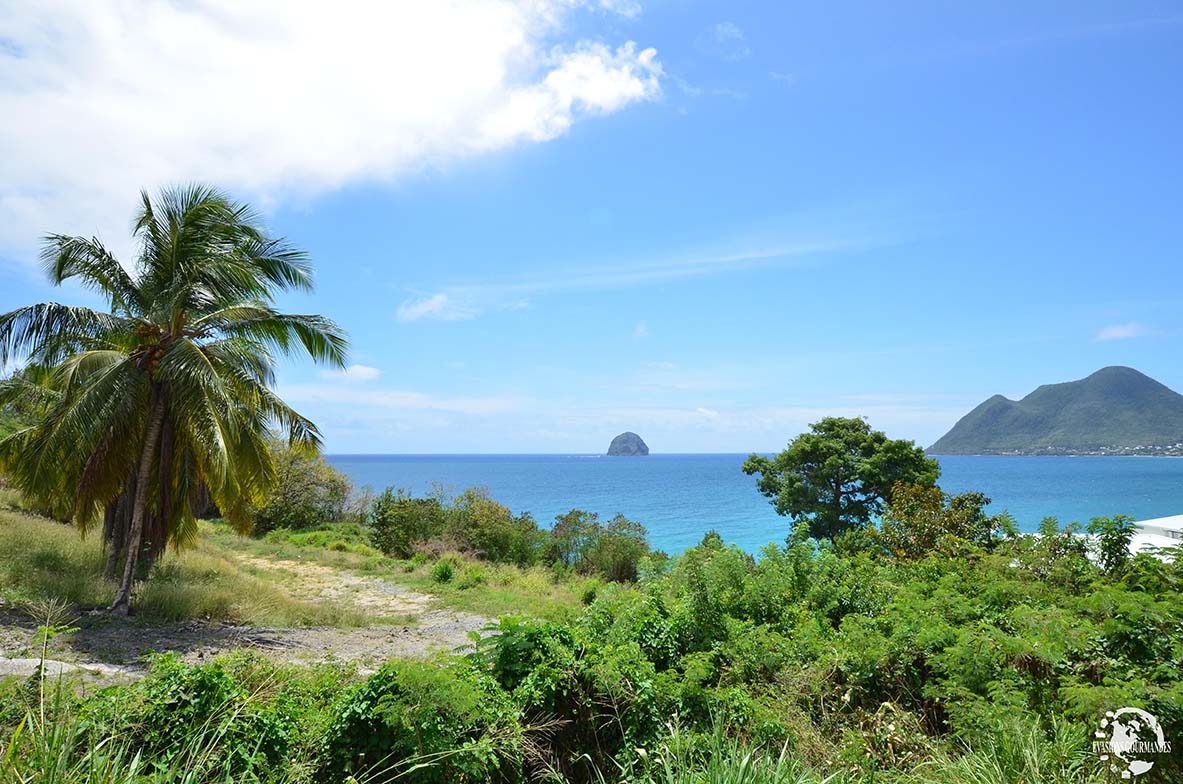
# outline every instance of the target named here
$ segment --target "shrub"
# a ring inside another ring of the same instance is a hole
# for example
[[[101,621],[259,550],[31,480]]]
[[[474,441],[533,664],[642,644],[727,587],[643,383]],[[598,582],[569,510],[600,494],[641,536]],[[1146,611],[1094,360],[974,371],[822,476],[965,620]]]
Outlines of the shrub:
[[[346,476],[330,466],[322,456],[312,455],[277,440],[271,446],[276,466],[277,482],[267,499],[255,510],[255,534],[263,534],[276,529],[307,529],[338,521],[343,518],[353,487]]]
[[[528,513],[514,516],[508,508],[492,500],[485,488],[467,490],[454,500],[449,511],[449,528],[453,537],[479,556],[491,561],[527,566],[535,562],[542,536],[533,518]]]
[[[938,549],[952,551],[966,543],[990,549],[1001,534],[1014,532],[1013,522],[1003,516],[991,516],[984,513],[991,500],[979,492],[948,496],[940,488],[897,483],[893,489],[876,538],[878,544],[886,554],[903,559],[921,558]]]
[[[450,582],[453,578],[455,571],[455,565],[453,559],[449,557],[445,557],[436,562],[431,571],[431,577],[434,582],[443,584]]]
[[[1091,520],[1087,530],[1094,536],[1094,548],[1097,559],[1101,566],[1106,572],[1115,573],[1121,570],[1129,563],[1131,556],[1129,548],[1132,537],[1139,528],[1132,517],[1121,515],[1110,517],[1098,517]]]
[[[588,554],[588,558],[595,572],[612,581],[621,582],[631,582],[637,579],[639,561],[648,554],[649,548],[646,540],[647,532],[644,526],[617,514],[608,524],[598,538],[595,548]]]
[[[124,691],[110,690],[88,707],[88,721],[115,734],[131,735],[137,749],[146,755],[166,763],[190,747],[193,736],[200,736],[217,746],[217,753],[212,756],[226,775],[273,766],[286,756],[295,738],[292,724],[258,700],[231,675],[220,661],[198,666],[185,665],[175,653],[156,655],[145,681]]]
[[[619,514],[606,525],[601,524],[597,514],[579,510],[572,510],[556,517],[556,521],[550,532],[544,552],[547,560],[559,566],[572,569],[583,574],[597,574],[609,580],[620,582],[637,580],[639,566],[643,558],[650,555],[646,527]]]
[[[415,544],[443,535],[445,527],[445,511],[439,500],[434,498],[415,498],[407,491],[388,488],[373,499],[368,519],[372,544],[384,553],[397,558],[410,558]]]
[[[523,753],[521,715],[506,692],[489,676],[461,660],[442,664],[395,660],[387,664],[348,694],[325,735],[318,780],[340,781],[350,774],[380,773],[383,780],[414,771],[413,781],[428,783],[462,781],[512,781],[519,778]]]

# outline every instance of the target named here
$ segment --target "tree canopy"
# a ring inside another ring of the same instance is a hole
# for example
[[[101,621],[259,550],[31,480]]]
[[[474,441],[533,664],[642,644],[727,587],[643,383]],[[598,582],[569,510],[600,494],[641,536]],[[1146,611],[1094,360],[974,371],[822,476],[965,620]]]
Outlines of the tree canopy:
[[[832,541],[851,528],[861,528],[882,512],[896,482],[922,486],[933,486],[939,475],[939,465],[911,441],[889,439],[883,432],[875,430],[862,418],[827,417],[810,426],[810,431],[795,438],[784,451],[772,458],[752,454],[743,465],[744,473],[759,474],[757,485],[760,492],[769,497],[777,512],[807,524],[811,537]]]
[[[44,407],[44,416],[0,441],[0,466],[20,490],[86,529],[102,521],[113,564],[121,554],[124,568],[112,610],[126,615],[140,551],[153,559],[169,542],[180,543],[194,536],[196,515],[212,498],[224,516],[242,530],[250,529],[252,507],[263,499],[277,478],[267,439],[270,427],[282,427],[291,442],[311,450],[320,444],[318,429],[273,393],[275,355],[302,351],[317,361],[344,366],[347,339],[334,323],[318,315],[286,315],[273,307],[277,291],[312,289],[311,269],[305,253],[263,232],[258,214],[213,189],[196,185],[164,191],[153,199],[145,192],[132,229],[140,251],[129,271],[96,239],[55,235],[47,236],[41,260],[49,280],[57,286],[72,279],[107,301],[106,310],[50,302],[26,306],[0,316],[0,362],[25,361],[27,372],[0,387],[0,405],[36,397]]]

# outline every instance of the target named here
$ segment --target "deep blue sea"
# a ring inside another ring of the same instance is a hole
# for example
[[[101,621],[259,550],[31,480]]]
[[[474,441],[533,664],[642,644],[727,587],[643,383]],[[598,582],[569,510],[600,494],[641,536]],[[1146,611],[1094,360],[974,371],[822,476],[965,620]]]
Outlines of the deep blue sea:
[[[789,522],[776,514],[755,488],[755,478],[744,475],[740,468],[746,454],[662,454],[639,458],[613,458],[595,455],[333,455],[328,460],[360,486],[405,488],[421,495],[435,483],[455,492],[474,485],[487,487],[495,499],[517,512],[529,511],[545,527],[556,515],[578,507],[608,518],[619,513],[646,525],[653,546],[674,554],[696,544],[707,530],[716,529],[726,540],[752,552],[767,543],[784,541]],[[1082,523],[1095,516],[1125,514],[1144,519],[1183,513],[1183,458],[1125,457],[1010,457],[942,456],[940,485],[950,493],[979,490],[992,497],[994,511],[1009,510],[1023,530],[1033,531],[1045,515]]]

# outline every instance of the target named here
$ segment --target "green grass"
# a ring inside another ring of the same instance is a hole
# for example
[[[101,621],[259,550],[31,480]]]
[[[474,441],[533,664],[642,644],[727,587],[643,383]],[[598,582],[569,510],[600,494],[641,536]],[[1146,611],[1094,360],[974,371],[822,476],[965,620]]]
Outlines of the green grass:
[[[436,560],[401,560],[388,558],[367,544],[364,529],[356,524],[343,524],[305,532],[274,531],[260,539],[240,537],[222,523],[202,523],[201,540],[211,547],[241,552],[256,557],[311,563],[371,576],[437,597],[442,605],[454,609],[492,617],[508,614],[528,615],[547,620],[565,620],[580,610],[603,582],[596,578],[562,574],[541,566],[525,568],[504,564],[495,564],[453,553],[440,556],[454,563],[454,578],[440,583],[431,577]]]
[[[246,564],[243,557],[308,563],[374,577],[438,597],[442,606],[491,617],[523,614],[549,620],[566,619],[577,613],[600,585],[597,579],[559,574],[540,566],[529,569],[483,562],[453,553],[442,557],[454,565],[454,578],[443,583],[432,579],[433,561],[403,561],[387,558],[366,543],[364,528],[353,523],[305,532],[276,531],[261,539],[240,536],[219,522],[201,522],[197,545],[178,554],[170,550],[156,566],[149,580],[138,587],[135,599],[136,616],[144,622],[167,622],[200,619],[266,626],[355,626],[386,622],[407,623],[407,619],[369,615],[338,602],[294,598],[283,581],[283,572]],[[0,533],[0,596],[13,605],[61,599],[82,610],[107,607],[116,585],[102,577],[104,558],[97,530],[82,538],[75,528],[13,508],[20,502],[13,493],[0,490]]]
[[[202,539],[195,548],[178,554],[170,552],[159,562],[150,579],[136,589],[135,605],[137,616],[141,621],[158,622],[203,619],[268,626],[359,626],[374,620],[363,613],[334,603],[301,601],[288,595],[278,580],[243,565],[223,545]],[[60,599],[83,610],[108,606],[115,591],[114,583],[103,578],[104,557],[96,531],[84,538],[70,526],[12,510],[0,510],[0,596],[13,605]]]
[[[443,604],[456,609],[492,617],[509,614],[531,616],[546,620],[567,620],[580,610],[602,584],[598,578],[562,575],[542,566],[523,568],[480,561],[457,554],[448,554],[440,558],[451,560],[453,575],[450,580],[441,583],[433,574],[436,562],[417,564],[412,561],[399,561],[391,579],[416,590],[437,596]]]

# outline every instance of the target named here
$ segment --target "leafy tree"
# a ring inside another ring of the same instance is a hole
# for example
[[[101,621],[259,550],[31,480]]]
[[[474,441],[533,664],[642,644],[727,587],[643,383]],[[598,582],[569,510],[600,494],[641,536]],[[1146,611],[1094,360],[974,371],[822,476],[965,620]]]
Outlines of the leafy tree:
[[[1138,527],[1132,516],[1116,515],[1112,517],[1098,517],[1091,520],[1088,526],[1088,532],[1094,536],[1093,547],[1100,565],[1106,572],[1113,573],[1122,570],[1131,560],[1130,545],[1132,538]]]
[[[535,521],[529,514],[513,515],[510,509],[492,500],[486,488],[469,488],[455,499],[450,511],[451,533],[456,540],[486,559],[495,562],[507,562],[525,566],[534,562],[542,535]]]
[[[296,448],[278,438],[269,444],[276,471],[276,484],[255,512],[254,531],[258,535],[279,528],[295,529],[310,528],[342,520],[353,487],[348,477],[335,469],[319,454],[309,454],[308,449]]]
[[[312,289],[311,270],[304,253],[263,232],[257,214],[214,190],[197,185],[163,191],[155,200],[144,193],[133,231],[140,250],[130,273],[97,239],[50,235],[41,254],[45,271],[55,286],[72,279],[106,299],[108,310],[52,303],[33,304],[0,316],[0,362],[24,358],[54,399],[43,419],[0,441],[0,465],[22,492],[63,512],[85,530],[102,519],[107,543],[123,556],[123,569],[111,611],[126,616],[141,553],[156,557],[170,541],[179,544],[195,536],[195,512],[211,497],[225,517],[245,532],[252,524],[251,510],[275,484],[277,470],[266,439],[272,425],[285,429],[291,443],[311,448],[319,444],[318,429],[272,392],[274,356],[302,348],[315,360],[343,366],[347,341],[335,323],[316,315],[287,315],[272,307],[276,291]],[[10,385],[0,405],[27,393]]]
[[[616,515],[603,529],[598,539],[596,547],[589,556],[594,566],[595,571],[609,580],[617,582],[631,582],[637,580],[637,568],[641,558],[649,554],[646,529],[641,523],[627,519],[622,515]]]
[[[882,431],[874,431],[863,418],[828,417],[810,426],[810,432],[800,435],[782,452],[774,458],[752,455],[742,464],[745,474],[761,474],[756,484],[760,492],[769,497],[777,512],[808,523],[813,538],[834,540],[847,529],[865,527],[871,519],[881,513],[894,485],[899,482],[932,487],[939,475],[939,466],[910,440],[890,440]]]
[[[893,489],[876,537],[878,542],[887,553],[899,558],[916,559],[940,549],[948,549],[960,542],[975,544],[989,549],[993,547],[999,533],[1014,532],[1013,522],[1004,515],[990,516],[985,511],[991,500],[982,493],[973,492],[950,496],[937,487],[925,487],[898,482]]]
[[[598,514],[581,510],[574,509],[569,512],[556,516],[555,522],[550,531],[550,539],[547,551],[547,556],[551,563],[556,563],[568,568],[575,568],[581,559],[596,546],[601,530]]]
[[[409,558],[412,554],[414,545],[442,535],[445,524],[445,510],[438,498],[415,498],[407,491],[388,488],[372,500],[369,521],[371,542],[385,554],[400,558]]]
[[[558,564],[584,574],[599,574],[609,580],[620,582],[636,580],[638,567],[642,558],[651,554],[647,540],[647,529],[641,524],[618,514],[605,525],[601,523],[598,514],[579,510],[573,510],[555,518],[555,523],[550,532],[545,555],[551,563]]]

